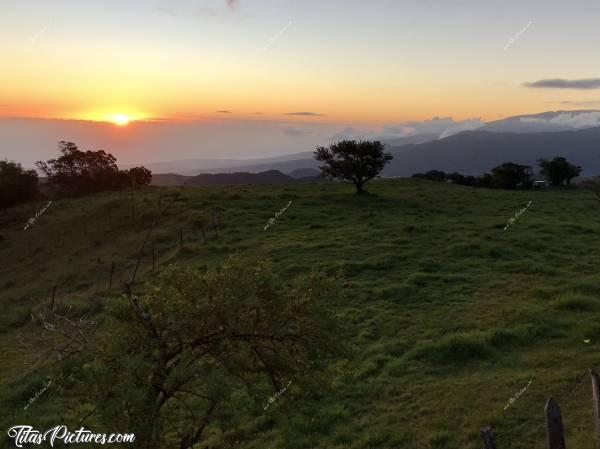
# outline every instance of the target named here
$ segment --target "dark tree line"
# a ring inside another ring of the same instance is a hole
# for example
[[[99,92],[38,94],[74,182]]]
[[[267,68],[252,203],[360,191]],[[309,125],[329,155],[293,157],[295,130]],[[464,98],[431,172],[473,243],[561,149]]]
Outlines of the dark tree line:
[[[35,170],[24,170],[18,162],[0,161],[0,209],[11,207],[23,203],[36,200],[46,196],[55,198],[81,196],[109,190],[120,190],[128,188],[140,188],[151,183],[152,173],[144,167],[137,167],[127,170],[119,170],[114,156],[102,150],[98,151],[80,151],[75,143],[60,141],[59,146],[60,154],[58,158],[45,161],[37,161],[36,166],[46,177],[42,184]]]
[[[455,184],[477,187],[506,189],[531,188],[534,182],[533,178],[535,174],[531,166],[516,164],[509,161],[494,168],[489,172],[481,176],[464,175],[456,172],[452,173],[447,173],[437,170],[414,174],[412,177],[432,180],[442,182],[451,182]],[[540,168],[540,174],[553,186],[570,185],[571,181],[581,173],[582,168],[569,162],[563,157],[556,157],[552,160],[540,159],[538,163]]]
[[[151,179],[151,172],[143,167],[137,167],[130,170],[119,170],[116,163],[116,159],[113,155],[102,150],[98,151],[80,151],[75,143],[61,141],[59,145],[60,156],[56,159],[51,159],[45,162],[40,161],[35,164],[47,177],[47,187],[60,196],[77,196],[95,193],[108,190],[117,190],[127,188],[139,188],[150,183]]]
[[[36,200],[39,196],[39,179],[37,173],[33,170],[24,170],[20,164],[4,160],[0,162],[0,209],[11,207],[23,203]]]

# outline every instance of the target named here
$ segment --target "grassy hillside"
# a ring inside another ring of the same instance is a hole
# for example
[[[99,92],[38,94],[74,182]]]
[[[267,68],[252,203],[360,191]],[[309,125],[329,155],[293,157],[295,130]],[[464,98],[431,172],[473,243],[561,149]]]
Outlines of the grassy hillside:
[[[584,449],[594,447],[588,367],[600,367],[600,204],[593,194],[582,190],[518,192],[479,189],[410,180],[383,180],[369,184],[370,195],[355,196],[352,187],[342,183],[185,188],[157,230],[157,265],[178,261],[201,268],[222,261],[234,253],[270,256],[282,275],[292,278],[315,268],[327,273],[342,272],[343,300],[331,304],[351,334],[353,356],[346,371],[333,380],[333,390],[295,408],[293,386],[260,419],[248,418],[247,431],[253,437],[238,448],[480,448],[479,427],[492,423],[500,448],[544,448],[543,406],[548,395],[560,401],[569,447]],[[60,388],[52,386],[25,412],[23,406],[44,385],[46,360],[34,358],[44,343],[41,329],[32,320],[32,315],[50,303],[53,287],[57,285],[56,308],[77,317],[84,313],[101,318],[104,298],[119,295],[119,279],[130,277],[145,229],[178,188],[150,188],[147,193],[102,195],[54,202],[27,232],[22,228],[43,204],[27,205],[1,213],[0,220],[0,350],[3,355],[0,382],[3,427],[25,423],[40,427],[61,421]],[[210,216],[210,203],[222,207],[223,228],[205,244],[196,223]],[[502,231],[508,220],[531,199],[533,204],[508,231]],[[266,232],[262,227],[291,200],[292,204]],[[142,278],[152,273],[149,253],[142,262]],[[112,262],[117,267],[112,290],[107,287]],[[532,381],[528,389],[505,411],[508,401]],[[184,233],[184,250],[179,248],[179,229]],[[230,447],[215,440],[210,447]]]

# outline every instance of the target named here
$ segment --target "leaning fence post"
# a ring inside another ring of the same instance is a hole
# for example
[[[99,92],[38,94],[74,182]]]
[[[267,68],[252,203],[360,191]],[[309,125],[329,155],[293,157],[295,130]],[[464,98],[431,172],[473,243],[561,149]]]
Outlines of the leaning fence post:
[[[549,398],[544,409],[546,417],[547,435],[549,449],[566,449],[562,419],[559,405],[553,398]]]
[[[590,369],[589,371],[590,373],[592,384],[593,405],[594,413],[594,419],[596,430],[596,447],[600,449],[600,381],[599,377],[597,373]]]
[[[53,289],[52,297],[50,306],[50,310],[53,311],[54,309],[55,299],[57,288],[57,286],[54,286]]]
[[[483,449],[496,449],[496,447],[495,440],[490,427],[488,426],[481,428],[480,433],[480,434],[483,441]]]

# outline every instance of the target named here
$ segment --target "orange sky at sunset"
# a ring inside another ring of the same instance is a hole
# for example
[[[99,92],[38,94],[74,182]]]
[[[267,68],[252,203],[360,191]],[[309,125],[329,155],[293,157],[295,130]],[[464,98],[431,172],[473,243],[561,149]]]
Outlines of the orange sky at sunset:
[[[326,1],[256,0],[178,0],[82,1],[3,0],[0,4],[0,56],[4,64],[0,74],[0,129],[4,134],[4,157],[18,157],[28,164],[55,151],[57,140],[71,139],[86,147],[103,147],[127,161],[204,156],[255,157],[309,150],[339,137],[402,137],[418,131],[457,132],[508,116],[562,109],[589,109],[600,106],[600,94],[594,83],[600,72],[595,52],[600,30],[592,19],[600,4],[581,0],[581,8],[570,8],[558,2],[537,0],[500,2],[421,0]],[[530,88],[527,83],[556,78],[571,80],[570,88]]]
[[[260,111],[268,119],[287,119],[283,114],[296,111],[310,111],[321,115],[312,117],[321,121],[375,124],[449,116],[459,120],[478,116],[485,120],[555,108],[563,101],[581,98],[577,92],[540,91],[525,88],[522,83],[547,76],[592,75],[590,70],[579,70],[581,49],[571,53],[569,70],[557,70],[550,55],[535,53],[549,36],[547,28],[553,19],[532,26],[514,47],[503,51],[503,45],[530,15],[525,6],[511,22],[507,17],[488,23],[487,27],[441,5],[429,9],[413,5],[405,8],[385,2],[376,2],[364,12],[352,2],[347,7],[343,22],[335,22],[335,8],[305,9],[289,4],[272,7],[264,1],[242,2],[232,11],[221,1],[181,1],[154,5],[136,0],[127,5],[111,1],[111,9],[92,2],[85,4],[63,0],[51,7],[35,0],[21,3],[10,0],[5,4],[0,55],[8,62],[2,74],[0,116],[105,120],[118,113],[137,119],[154,118],[185,119],[215,116],[215,111],[228,110],[237,118],[252,118]],[[492,16],[494,7],[472,6],[471,15]],[[390,27],[390,14],[395,11],[404,26]],[[331,28],[320,27],[328,18],[337,24]],[[439,19],[435,27],[426,20],[432,17]],[[552,44],[558,49],[565,44],[558,41]],[[417,27],[411,20],[423,20]],[[535,55],[535,66],[528,62]],[[360,24],[363,32],[354,32]]]

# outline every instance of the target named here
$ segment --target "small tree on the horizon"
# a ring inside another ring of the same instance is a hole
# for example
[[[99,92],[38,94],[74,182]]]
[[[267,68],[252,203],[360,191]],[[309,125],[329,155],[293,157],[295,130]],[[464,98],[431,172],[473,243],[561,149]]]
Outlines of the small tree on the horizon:
[[[390,162],[393,158],[392,154],[384,152],[386,146],[379,141],[366,141],[344,140],[325,147],[317,147],[314,153],[314,159],[325,163],[320,168],[322,176],[328,177],[334,179],[349,180],[353,182],[356,188],[356,193],[361,194],[365,192],[363,187],[366,182],[379,176],[386,164]]]
[[[152,172],[144,167],[133,167],[133,168],[119,172],[123,177],[124,183],[128,186],[136,189],[140,189],[145,186],[150,184],[152,180]]]
[[[582,167],[577,166],[569,162],[563,157],[555,157],[553,160],[541,159],[537,161],[541,169],[541,174],[550,182],[552,186],[559,186],[565,184],[570,185],[572,179],[579,176],[582,170]]]
[[[532,184],[533,171],[531,167],[526,165],[522,165],[510,162],[506,162],[492,169],[491,174],[493,178],[492,185],[495,187],[506,189],[526,188],[530,188]]]

